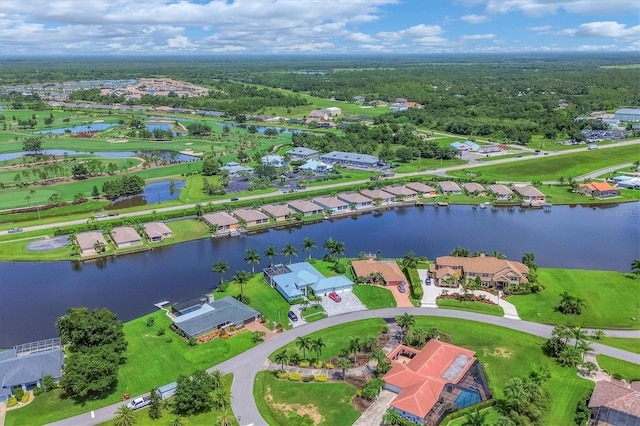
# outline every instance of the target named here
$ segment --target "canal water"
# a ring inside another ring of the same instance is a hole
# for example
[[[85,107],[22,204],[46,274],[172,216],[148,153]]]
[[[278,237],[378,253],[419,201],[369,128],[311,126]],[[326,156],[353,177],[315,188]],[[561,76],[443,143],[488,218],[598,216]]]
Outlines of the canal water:
[[[539,266],[629,271],[632,261],[640,256],[640,202],[603,208],[554,206],[550,212],[539,210],[510,210],[473,209],[469,206],[433,207],[407,207],[322,222],[293,229],[271,230],[253,235],[213,239],[209,238],[120,257],[86,262],[0,262],[0,348],[7,348],[16,344],[56,336],[54,323],[69,307],[84,306],[91,308],[106,307],[116,312],[121,320],[126,321],[153,311],[153,303],[166,300],[175,302],[197,297],[214,288],[220,280],[219,274],[211,272],[211,265],[221,258],[231,265],[224,279],[230,279],[237,271],[252,269],[244,260],[247,249],[256,249],[261,255],[267,246],[274,245],[279,253],[288,242],[299,250],[294,260],[302,261],[308,255],[301,247],[305,236],[314,239],[318,247],[311,252],[314,257],[324,257],[323,243],[329,236],[344,243],[346,256],[355,257],[361,252],[379,252],[382,257],[401,257],[409,251],[431,259],[450,253],[457,246],[474,250],[499,251],[513,259],[520,259],[524,252],[533,252]],[[283,263],[288,260],[280,255],[274,261]],[[261,266],[267,266],[269,260],[264,258]]]

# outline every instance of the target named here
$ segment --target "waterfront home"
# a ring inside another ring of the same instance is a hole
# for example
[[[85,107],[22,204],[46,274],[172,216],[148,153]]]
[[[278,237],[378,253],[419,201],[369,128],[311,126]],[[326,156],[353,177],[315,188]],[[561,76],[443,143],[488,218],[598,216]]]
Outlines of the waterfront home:
[[[482,367],[476,358],[475,352],[431,338],[420,350],[403,345],[399,345],[388,354],[392,367],[383,377],[385,389],[397,394],[390,406],[403,418],[419,425],[430,424],[436,425],[452,410],[459,410],[492,398]]]
[[[134,228],[129,226],[122,226],[113,228],[110,235],[112,240],[117,248],[122,248],[134,246],[142,244],[142,238]]]
[[[334,197],[326,196],[321,196],[313,199],[312,201],[326,211],[330,211],[332,215],[333,214],[349,211],[349,204],[346,202]]]
[[[318,154],[318,151],[311,149],[303,147],[297,147],[293,149],[286,152],[286,153],[292,161],[307,160],[317,158]]]
[[[279,155],[266,155],[261,158],[261,161],[262,165],[270,166],[280,168],[285,166],[286,164],[285,158]]]
[[[233,216],[234,216],[241,221],[243,221],[247,227],[270,223],[269,222],[269,218],[267,215],[260,211],[252,209],[237,209],[232,212]]]
[[[263,278],[265,282],[274,288],[288,301],[294,300],[307,295],[310,288],[316,296],[327,295],[332,292],[341,293],[352,291],[353,282],[343,275],[326,278],[315,268],[307,262],[299,262],[287,265],[279,264],[263,269]]]
[[[142,226],[147,237],[149,242],[157,242],[172,236],[172,232],[170,228],[166,224],[162,222],[153,222],[149,223],[146,223]]]
[[[321,110],[322,111],[327,113],[329,117],[334,117],[339,115],[343,112],[341,112],[341,108],[337,107],[328,107]]]
[[[337,194],[337,198],[349,204],[352,208],[357,209],[365,208],[372,206],[373,203],[371,199],[363,195],[356,192],[345,192]]]
[[[617,188],[636,189],[640,189],[640,177],[618,176],[613,179],[617,182]]]
[[[293,200],[288,202],[288,206],[297,212],[301,213],[305,216],[315,215],[323,213],[323,208],[316,204],[312,202],[305,200]]]
[[[355,260],[350,263],[356,277],[366,279],[374,274],[379,274],[382,278],[384,282],[384,285],[391,286],[406,285],[406,279],[398,264],[394,261],[382,261],[371,259],[367,259],[365,260]]]
[[[366,190],[362,190],[361,193],[362,195],[371,199],[374,205],[383,205],[393,203],[396,201],[396,196],[390,193],[380,189],[376,189],[370,190]]]
[[[580,184],[578,188],[578,192],[584,195],[591,196],[598,198],[605,198],[616,197],[620,195],[620,191],[606,182],[589,182],[591,183]]]
[[[490,191],[495,194],[496,198],[499,199],[508,199],[513,197],[513,191],[505,185],[499,184],[488,185],[489,192]]]
[[[312,110],[307,116],[306,120],[308,121],[306,122],[315,121],[326,121],[329,117],[329,115],[327,111],[323,110]]]
[[[463,187],[465,191],[469,194],[479,194],[485,191],[485,190],[484,186],[478,183],[474,182],[468,182],[463,184]]]
[[[301,170],[315,172],[319,173],[323,173],[329,170],[333,169],[333,166],[318,160],[311,159],[306,161],[306,163],[298,167]]]
[[[233,233],[238,231],[239,225],[239,221],[235,218],[229,214],[225,212],[217,212],[213,213],[203,215],[203,220],[207,225],[217,227],[216,234],[224,233]]]
[[[64,357],[61,347],[60,339],[56,338],[14,346],[13,349],[0,352],[0,403],[6,402],[11,395],[13,389],[19,387],[26,391],[41,386],[41,382],[44,376],[51,375],[56,383],[61,379]]]
[[[333,151],[321,156],[321,160],[326,163],[334,164],[335,163],[348,167],[363,167],[367,168],[376,166],[379,161],[379,158],[371,155],[356,153]]]
[[[533,202],[545,202],[545,195],[540,191],[536,188],[530,185],[523,185],[514,187],[514,192],[520,196],[524,201]]]
[[[404,185],[409,189],[416,192],[423,197],[433,197],[437,196],[437,190],[430,186],[420,182],[411,182]]]
[[[273,218],[277,222],[285,221],[290,218],[295,216],[296,212],[288,207],[284,205],[269,204],[267,205],[263,205],[261,208],[262,211]]]
[[[89,255],[97,253],[96,249],[97,245],[101,245],[105,248],[107,247],[107,243],[101,231],[88,231],[76,234],[76,241],[81,251],[81,255]]]
[[[480,276],[482,286],[499,290],[507,291],[511,285],[518,285],[528,283],[529,268],[520,262],[487,256],[471,257],[444,256],[436,258],[435,262],[430,265],[430,275],[436,286],[447,287],[457,287],[463,282],[474,281]]]
[[[236,162],[229,162],[224,165],[220,167],[220,170],[224,170],[228,172],[231,176],[238,174],[242,172],[248,173],[252,173],[253,169],[250,167],[248,167],[240,165],[240,163]]]
[[[458,184],[452,181],[442,181],[444,182],[439,182],[439,189],[442,193],[446,195],[453,194],[460,194],[463,192],[462,191]]]
[[[197,338],[202,337],[217,330],[232,326],[237,328],[260,319],[261,313],[239,301],[233,297],[227,296],[215,301],[210,297],[206,297],[181,303],[172,306],[173,324],[182,332],[186,339]]]
[[[399,185],[397,186],[386,186],[380,189],[386,192],[395,195],[396,199],[413,199],[417,198],[418,193],[406,187],[406,186]]]
[[[614,379],[610,381],[599,380],[596,384],[588,403],[591,413],[593,424],[612,425],[640,425],[640,405],[638,401],[640,397],[640,381],[635,381],[628,383]]]

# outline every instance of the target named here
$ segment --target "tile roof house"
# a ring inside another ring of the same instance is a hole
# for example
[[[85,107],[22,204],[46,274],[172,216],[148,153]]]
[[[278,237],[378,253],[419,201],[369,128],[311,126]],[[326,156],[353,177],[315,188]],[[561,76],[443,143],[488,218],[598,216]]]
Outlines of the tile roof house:
[[[439,190],[444,194],[461,194],[462,191],[458,184],[452,181],[444,181],[439,183]]]
[[[203,217],[204,222],[211,226],[217,226],[216,234],[225,233],[230,233],[237,232],[239,227],[239,221],[235,218],[229,214],[225,212],[214,212],[216,213],[205,214]]]
[[[398,186],[386,186],[381,189],[396,196],[396,199],[413,199],[417,198],[418,193],[415,191],[410,189],[405,186],[400,185]]]
[[[0,352],[0,403],[4,402],[10,397],[13,388],[20,387],[24,390],[30,389],[36,386],[41,386],[41,380],[44,376],[49,375],[53,376],[55,383],[59,381],[62,375],[62,370],[64,359],[63,352],[58,344],[58,347],[34,352],[22,353],[16,350],[17,346],[10,350]]]
[[[293,149],[286,152],[286,156],[287,154],[291,160],[304,160],[308,159],[317,158],[318,154],[318,151],[311,149],[303,147],[297,147]]]
[[[406,278],[398,265],[395,261],[381,261],[370,259],[364,260],[355,260],[350,263],[354,271],[355,276],[359,278],[361,277],[365,278],[372,274],[379,273],[382,277],[386,285],[390,286],[405,285],[406,283]]]
[[[370,190],[362,190],[361,193],[362,195],[371,199],[375,205],[378,200],[380,205],[388,204],[392,203],[396,201],[396,196],[380,189],[376,189]]]
[[[264,269],[263,279],[268,284],[274,288],[288,301],[305,296],[309,288],[313,290],[314,294],[318,296],[322,295],[326,295],[331,292],[337,292],[339,293],[352,291],[353,282],[343,275],[335,276],[326,278],[320,272],[307,262],[301,262],[287,265],[279,264]]]
[[[323,173],[334,168],[332,165],[315,159],[311,159],[304,162],[306,163],[297,167],[301,170],[306,170],[314,172]]]
[[[458,280],[474,280],[480,276],[482,287],[489,287],[504,291],[507,291],[510,285],[516,285],[528,283],[528,278],[529,268],[520,262],[497,258],[488,256],[470,257],[444,256],[437,257],[435,262],[430,265],[430,277],[435,280],[435,285],[447,287],[458,287]]]
[[[592,416],[596,424],[619,426],[640,425],[640,382],[636,381],[629,384],[619,381],[598,381],[588,402],[588,406],[591,410]]]
[[[228,162],[228,163],[220,167],[220,170],[224,170],[226,171],[231,175],[235,175],[242,172],[251,173],[254,171],[251,167],[243,166],[236,162]]]
[[[424,197],[433,197],[437,196],[437,190],[430,186],[420,182],[411,182],[404,185],[408,188],[416,192],[420,195]]]
[[[144,232],[148,238],[149,242],[156,242],[172,236],[172,232],[170,228],[166,224],[162,222],[150,222],[143,225]]]
[[[337,194],[337,198],[347,203],[352,206],[356,209],[370,207],[373,203],[371,199],[363,195],[356,192],[346,192]]]
[[[520,186],[514,186],[514,192],[520,196],[524,201],[532,201],[537,202],[535,201],[541,202],[545,201],[545,195],[536,188],[530,185],[524,185]]]
[[[341,108],[337,107],[326,107],[328,108],[324,108],[322,111],[326,112],[330,117],[332,117],[340,115],[342,113]]]
[[[578,188],[578,192],[584,195],[591,196],[598,198],[605,198],[616,197],[620,195],[620,191],[606,182],[592,182],[590,183],[580,184]]]
[[[233,215],[240,220],[245,222],[248,227],[269,223],[269,217],[265,214],[259,210],[247,209],[237,209],[232,212]]]
[[[468,182],[463,184],[463,187],[466,192],[470,194],[474,194],[484,192],[485,190],[484,186],[478,183],[474,182]]]
[[[301,213],[305,216],[319,214],[323,214],[323,208],[316,204],[309,201],[303,200],[293,200],[288,202],[288,206],[297,212]]]
[[[76,241],[81,250],[81,254],[84,255],[96,254],[95,245],[97,241],[107,247],[107,242],[103,235],[101,231],[89,231],[76,234]]]
[[[129,226],[122,226],[120,227],[115,227],[110,234],[111,238],[115,245],[119,248],[129,247],[142,244],[142,238],[134,228]]]
[[[333,151],[321,156],[321,160],[327,163],[338,163],[346,166],[365,167],[370,167],[374,166],[379,162],[379,158],[371,155],[356,153]]]
[[[296,212],[290,208],[284,205],[268,204],[270,205],[263,205],[261,208],[262,211],[273,218],[277,222],[283,221],[295,216]]]
[[[507,199],[512,197],[513,196],[513,192],[511,189],[504,185],[500,184],[492,184],[494,185],[489,185],[488,188],[491,192],[495,194],[497,199]]]
[[[404,345],[400,345],[390,352],[388,357],[391,361],[392,368],[382,377],[385,383],[384,388],[397,394],[390,406],[404,418],[418,424],[438,424],[446,414],[450,413],[450,407],[461,409],[491,398],[490,392],[480,364],[477,360],[473,351],[434,339],[430,339],[420,351]]]
[[[346,202],[337,198],[332,197],[328,196],[321,196],[313,199],[312,201],[319,206],[324,210],[329,210],[333,214],[349,211],[349,204]]]
[[[312,110],[307,116],[307,121],[312,120],[326,120],[330,117],[329,116],[328,112],[324,110]]]
[[[266,155],[261,158],[261,163],[264,165],[281,168],[279,167],[284,167],[286,164],[285,158],[279,155]]]
[[[195,301],[186,302],[179,305],[178,309],[173,308],[173,312],[178,315],[172,319],[174,325],[183,332],[187,339],[200,337],[213,331],[231,326],[238,327],[260,319],[261,313],[254,309],[244,304],[232,297],[228,296],[217,300],[212,301],[205,298]]]

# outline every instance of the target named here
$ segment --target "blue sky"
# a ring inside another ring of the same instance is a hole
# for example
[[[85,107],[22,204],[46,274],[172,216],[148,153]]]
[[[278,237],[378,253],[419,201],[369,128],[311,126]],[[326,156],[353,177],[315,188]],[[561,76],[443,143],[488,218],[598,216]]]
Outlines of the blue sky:
[[[0,0],[0,55],[92,55],[259,54],[334,54],[542,52],[571,51],[575,52],[620,51],[640,52],[640,2],[635,0],[265,0]]]

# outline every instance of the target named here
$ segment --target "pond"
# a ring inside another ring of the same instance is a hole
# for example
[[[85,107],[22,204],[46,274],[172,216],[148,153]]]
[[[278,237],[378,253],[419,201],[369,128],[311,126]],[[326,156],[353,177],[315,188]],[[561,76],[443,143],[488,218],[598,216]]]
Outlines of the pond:
[[[169,123],[148,123],[144,125],[146,126],[146,127],[149,132],[153,132],[155,130],[170,131],[174,129],[174,128],[173,124]],[[172,131],[173,136],[177,136],[184,133],[180,132]]]
[[[146,205],[156,204],[172,200],[178,199],[181,190],[185,185],[185,181],[175,180],[167,180],[155,181],[147,184],[142,194],[140,195],[119,198],[113,201],[111,205],[107,208],[111,210]]]
[[[304,133],[308,133],[307,131],[295,129],[291,129],[277,126],[270,126],[254,125],[258,133],[263,133],[268,128],[275,129],[278,133],[287,134]],[[226,126],[240,128],[245,128],[249,125],[240,123],[215,122],[213,123],[222,127]]]
[[[131,151],[103,152],[80,151],[56,149],[52,149],[48,150],[42,150],[40,154],[62,156],[67,155],[69,156],[94,155],[99,157],[114,158],[136,157],[140,153],[146,155],[150,155],[157,152],[163,159],[167,159],[173,162],[184,162],[199,161],[200,157],[167,150],[147,151],[141,151],[137,152]],[[22,152],[0,153],[0,161],[5,161],[33,154],[30,152],[20,151]]]
[[[81,125],[59,129],[46,130],[35,132],[37,134],[52,134],[59,135],[67,133],[71,133],[75,134],[78,133],[91,132],[102,131],[107,129],[111,127],[117,126],[117,124],[107,123],[89,123],[91,124]]]

